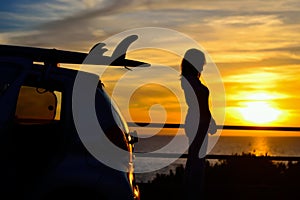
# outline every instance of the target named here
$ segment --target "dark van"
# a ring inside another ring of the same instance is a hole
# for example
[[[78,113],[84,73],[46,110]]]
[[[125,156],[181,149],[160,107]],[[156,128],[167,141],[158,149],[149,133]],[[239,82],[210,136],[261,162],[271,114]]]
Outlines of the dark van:
[[[132,152],[137,138],[131,135],[127,126],[116,105],[105,90],[98,75],[87,72],[81,72],[87,77],[99,79],[95,97],[95,107],[99,123],[103,128],[105,134],[113,144],[124,150],[128,151],[127,165],[128,171],[120,171],[112,168],[97,160],[85,147],[78,135],[74,122],[74,117],[72,111],[72,99],[73,87],[78,71],[73,69],[58,67],[58,63],[66,63],[81,64],[88,54],[86,53],[32,47],[5,45],[0,45],[0,106],[1,162],[0,171],[1,177],[0,181],[1,199],[23,199],[42,200],[65,199],[130,200],[139,200],[139,190],[135,181]],[[138,66],[146,63],[126,59],[124,53],[123,56],[108,64],[116,66]]]

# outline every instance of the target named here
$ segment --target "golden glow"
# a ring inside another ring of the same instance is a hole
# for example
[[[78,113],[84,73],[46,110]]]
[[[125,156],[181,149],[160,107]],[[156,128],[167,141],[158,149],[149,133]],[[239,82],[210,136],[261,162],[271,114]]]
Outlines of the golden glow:
[[[254,144],[250,144],[252,148],[252,152],[251,153],[257,156],[261,156],[268,155],[268,154],[270,150],[269,145],[266,139],[267,138],[261,137],[255,137],[255,139],[253,143]]]
[[[152,83],[153,84],[147,84],[140,87],[131,95],[130,100],[129,110],[132,120],[138,122],[155,122],[176,123],[180,123],[181,119],[181,114],[180,105],[176,96],[172,91],[165,87],[161,85]]]
[[[149,48],[149,49],[136,50],[128,52],[126,56],[131,59],[135,60],[139,60],[145,62],[153,64],[158,63],[161,65],[172,66],[179,67],[179,65],[181,61],[182,58],[178,55],[174,54],[175,53],[170,52],[160,49],[153,49]],[[176,48],[178,48],[178,51],[183,51],[183,48],[181,47],[177,47],[176,45]]]
[[[276,94],[278,95],[268,93],[266,92],[262,92],[258,93],[254,93],[247,95],[247,100],[271,100],[277,97],[278,96],[280,95]]]
[[[238,109],[239,111],[242,115],[244,119],[245,120],[253,123],[260,124],[264,124],[276,121],[280,115],[281,113],[281,111],[272,107],[270,104],[270,103],[263,101],[254,101],[252,102],[246,102],[244,107]]]
[[[279,124],[286,119],[286,111],[282,110],[277,106],[279,102],[286,98],[286,95],[274,92],[270,92],[261,90],[261,91],[242,92],[238,95],[234,97],[239,102],[232,111],[234,111],[235,115],[243,124],[248,125],[248,124],[253,125],[271,125],[271,126]]]

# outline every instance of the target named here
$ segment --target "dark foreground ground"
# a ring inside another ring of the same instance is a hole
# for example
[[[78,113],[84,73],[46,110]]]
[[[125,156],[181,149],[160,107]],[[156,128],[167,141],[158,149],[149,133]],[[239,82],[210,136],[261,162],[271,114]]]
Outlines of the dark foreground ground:
[[[277,162],[275,163],[269,160],[261,159],[256,159],[252,154],[242,158],[238,156],[235,158],[224,160],[220,160],[217,164],[211,165],[207,161],[205,189],[204,194],[199,194],[199,197],[194,199],[206,199],[213,200],[217,199],[246,200],[271,200],[300,199],[300,162]],[[178,166],[175,172],[170,171],[169,175],[157,174],[155,179],[153,181],[145,183],[139,183],[141,194],[141,200],[157,200],[161,199],[180,200],[186,199],[183,189],[183,182],[184,170],[183,166]]]
[[[199,194],[199,197],[194,199],[201,199],[218,200],[222,199],[241,200],[273,200],[300,199],[300,186],[294,186],[289,188],[285,187],[283,188],[279,186],[264,186],[254,185],[250,186],[240,185],[208,185],[205,191],[204,197]],[[141,200],[161,200],[165,199],[176,200],[183,200],[187,199],[185,195],[182,191],[182,188],[178,185],[153,185],[145,183],[140,184],[141,196]]]

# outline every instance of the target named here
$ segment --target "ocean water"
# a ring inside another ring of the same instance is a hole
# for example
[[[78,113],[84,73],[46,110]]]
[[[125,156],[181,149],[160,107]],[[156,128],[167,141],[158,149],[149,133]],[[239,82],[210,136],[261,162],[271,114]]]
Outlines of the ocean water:
[[[262,155],[277,156],[300,156],[300,137],[295,134],[276,133],[272,134],[262,134],[257,132],[249,136],[220,136],[217,140],[213,140],[213,144],[207,153],[215,155],[230,155],[246,153],[254,154],[258,156]],[[135,165],[137,173],[136,176],[138,182],[147,182],[153,179],[157,173],[166,174],[171,170],[175,173],[175,168],[179,165],[185,165],[186,158],[162,158],[144,157],[136,156],[135,161]],[[171,142],[174,137],[170,136],[156,136],[149,138],[141,138],[135,147],[135,152],[152,152],[175,153],[183,154],[187,146],[187,142],[186,138],[183,134],[171,147],[160,151],[162,149]],[[217,161],[209,161],[213,163]]]

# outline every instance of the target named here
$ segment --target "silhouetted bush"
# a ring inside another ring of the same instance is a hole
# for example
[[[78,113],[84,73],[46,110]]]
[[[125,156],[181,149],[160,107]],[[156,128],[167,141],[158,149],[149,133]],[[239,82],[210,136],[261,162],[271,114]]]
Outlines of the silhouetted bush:
[[[300,187],[300,162],[274,162],[270,160],[258,158],[252,154],[243,154],[241,155],[235,155],[228,159],[220,160],[212,165],[208,160],[207,162],[205,180],[205,193],[201,196],[210,199],[228,198],[232,199],[273,199],[300,198],[298,191]],[[181,165],[177,167],[175,172],[170,170],[169,174],[161,174],[157,173],[155,178],[148,183],[142,183],[140,186],[142,200],[155,199],[185,199],[183,190],[184,166]]]

